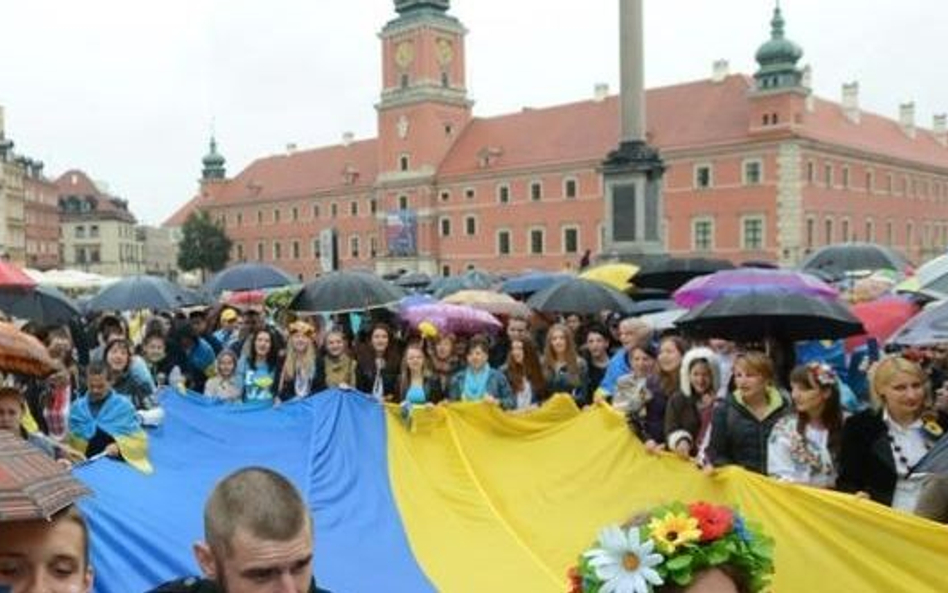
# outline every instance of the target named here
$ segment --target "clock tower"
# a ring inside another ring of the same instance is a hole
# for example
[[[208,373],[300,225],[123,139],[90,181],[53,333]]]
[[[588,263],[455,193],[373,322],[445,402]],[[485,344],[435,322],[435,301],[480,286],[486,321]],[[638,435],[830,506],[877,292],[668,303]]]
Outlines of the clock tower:
[[[450,0],[395,0],[396,18],[386,24],[381,33],[383,74],[381,99],[377,106],[378,115],[379,161],[381,180],[417,179],[433,176],[445,155],[470,119],[472,102],[468,99],[465,78],[465,62],[464,39],[467,31],[456,18],[448,14]]]

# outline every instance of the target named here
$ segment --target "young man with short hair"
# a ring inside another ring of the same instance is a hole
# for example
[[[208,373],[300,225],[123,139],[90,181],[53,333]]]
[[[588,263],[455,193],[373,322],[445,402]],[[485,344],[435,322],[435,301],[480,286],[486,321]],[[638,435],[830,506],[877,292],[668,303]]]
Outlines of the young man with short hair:
[[[267,593],[279,591],[285,593],[329,593],[316,587],[312,571],[313,548],[313,526],[309,511],[297,489],[283,476],[267,468],[251,467],[239,470],[222,480],[212,491],[204,510],[205,541],[195,544],[194,553],[205,578],[187,578],[162,585],[151,593]]]

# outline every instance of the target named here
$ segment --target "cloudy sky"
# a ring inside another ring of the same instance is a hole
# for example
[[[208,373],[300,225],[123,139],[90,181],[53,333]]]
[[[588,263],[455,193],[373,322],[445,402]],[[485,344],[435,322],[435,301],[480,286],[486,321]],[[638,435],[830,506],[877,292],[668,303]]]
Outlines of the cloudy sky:
[[[338,142],[345,130],[361,138],[375,136],[375,102],[379,95],[380,53],[377,31],[395,14],[392,0],[178,0],[118,2],[111,0],[0,0],[4,50],[0,57],[0,105],[5,106],[7,136],[15,140],[19,152],[45,161],[50,175],[78,166],[130,201],[133,210],[144,222],[159,223],[194,193],[212,125],[232,175],[258,157],[282,151],[288,142],[303,148]],[[468,28],[468,84],[477,115],[484,116],[590,98],[597,81],[618,89],[618,0],[453,0],[452,11]],[[933,113],[948,112],[948,54],[943,47],[948,1],[783,0],[788,36],[804,47],[804,62],[813,65],[816,93],[837,99],[842,82],[860,80],[863,108],[896,117],[899,102],[915,100],[919,124],[929,128]],[[754,72],[753,52],[768,36],[773,0],[646,0],[646,83],[652,87],[708,77],[714,59],[729,59],[732,71]]]

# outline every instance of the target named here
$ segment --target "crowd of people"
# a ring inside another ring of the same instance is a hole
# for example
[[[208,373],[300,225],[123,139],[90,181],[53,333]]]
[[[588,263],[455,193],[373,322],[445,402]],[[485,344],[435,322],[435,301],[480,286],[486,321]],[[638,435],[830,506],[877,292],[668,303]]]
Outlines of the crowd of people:
[[[193,392],[221,402],[276,406],[333,388],[362,392],[381,402],[401,404],[405,409],[451,402],[488,402],[514,414],[536,408],[556,394],[567,394],[579,408],[606,403],[627,417],[629,427],[651,452],[670,451],[709,470],[732,464],[781,480],[856,493],[892,507],[942,518],[948,512],[943,483],[912,470],[948,426],[948,396],[941,387],[948,365],[945,348],[932,348],[895,353],[863,364],[864,378],[847,375],[818,357],[795,366],[776,363],[767,344],[737,344],[723,340],[692,340],[673,331],[657,332],[641,318],[604,312],[600,315],[540,315],[505,318],[503,331],[493,336],[426,332],[400,323],[396,313],[383,309],[359,315],[290,318],[278,322],[261,307],[216,307],[132,316],[102,315],[81,325],[34,330],[62,366],[53,376],[0,390],[0,427],[19,431],[65,461],[106,455],[133,462],[140,452],[133,438],[138,425],[160,421],[162,388]]]

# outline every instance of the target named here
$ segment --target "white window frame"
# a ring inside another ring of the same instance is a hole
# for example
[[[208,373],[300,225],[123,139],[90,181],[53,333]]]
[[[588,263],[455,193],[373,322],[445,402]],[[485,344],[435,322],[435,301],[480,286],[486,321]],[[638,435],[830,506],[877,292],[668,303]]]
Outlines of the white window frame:
[[[452,233],[452,221],[450,216],[443,216],[439,218],[438,227],[438,232],[440,237],[450,237]],[[444,224],[447,223],[447,232],[444,232],[445,230]]]
[[[546,255],[547,250],[546,231],[545,227],[539,226],[530,226],[527,231],[527,255]],[[533,233],[537,231],[542,232],[541,248],[538,253],[533,250]]]
[[[476,199],[476,187],[465,187],[464,192],[465,200],[472,200]]]
[[[513,233],[511,229],[507,228],[501,228],[496,230],[495,235],[495,248],[496,254],[500,257],[508,257],[512,256],[514,252],[513,239]],[[507,253],[503,253],[500,248],[500,237],[503,233],[507,235],[508,250]]]
[[[475,215],[469,215],[464,215],[464,234],[469,237],[477,235],[479,224],[478,217]],[[473,220],[473,232],[469,232],[468,223]]]
[[[698,216],[691,219],[691,247],[693,251],[704,253],[714,251],[715,247],[715,219],[711,216]],[[709,237],[709,244],[705,247],[699,246],[697,229],[700,224],[708,224],[710,228]]]
[[[564,178],[562,186],[562,195],[565,200],[575,200],[579,198],[579,180],[574,176],[569,176]],[[574,185],[574,196],[568,196],[567,186],[571,181]]]
[[[762,251],[766,249],[767,242],[766,229],[766,215],[762,214],[749,215],[741,216],[741,249],[747,251]],[[756,247],[748,246],[747,227],[747,223],[755,220],[760,222],[760,245]]]
[[[503,205],[509,205],[512,201],[512,192],[511,187],[509,183],[501,183],[496,186],[495,195],[497,203]],[[502,195],[504,192],[505,189],[507,196],[506,201],[503,200]]]
[[[282,261],[282,244],[278,241],[274,240],[271,245],[271,255],[273,261]]]
[[[831,216],[825,216],[823,220],[823,227],[822,232],[824,243],[824,245],[830,245],[834,243],[836,234],[835,223],[835,218]],[[830,232],[826,232],[828,228]]]
[[[813,249],[818,243],[817,239],[818,237],[818,229],[816,226],[816,218],[813,216],[808,216],[805,218],[804,229],[804,245],[806,249]]]
[[[714,170],[712,162],[700,162],[693,165],[693,189],[702,190],[710,189],[714,187]],[[703,169],[708,169],[708,184],[705,186],[700,185],[699,180],[699,171]]]
[[[743,159],[741,168],[742,180],[742,185],[747,186],[758,186],[764,184],[765,177],[764,162],[763,158],[757,157]],[[748,166],[753,165],[754,164],[758,165],[758,173],[759,179],[755,182],[750,182],[748,178]]]
[[[848,243],[852,241],[852,235],[851,220],[849,216],[845,216],[840,219],[840,242],[844,243]]]
[[[544,189],[542,180],[535,179],[530,181],[528,188],[529,196],[529,201],[534,202],[542,202],[544,197]],[[539,188],[538,197],[534,199],[534,190],[535,186]]]
[[[350,258],[355,259],[360,259],[361,244],[359,234],[353,234],[348,237],[348,242],[349,252]]]
[[[581,253],[582,249],[581,248],[582,243],[581,230],[580,226],[577,224],[566,224],[561,227],[561,254],[566,255],[573,255]],[[568,251],[566,248],[566,233],[571,230],[575,231],[576,235],[576,251]]]

